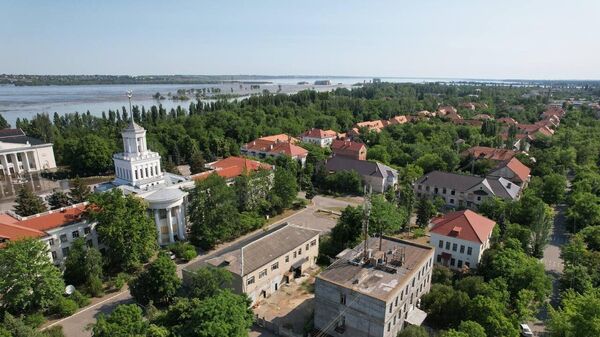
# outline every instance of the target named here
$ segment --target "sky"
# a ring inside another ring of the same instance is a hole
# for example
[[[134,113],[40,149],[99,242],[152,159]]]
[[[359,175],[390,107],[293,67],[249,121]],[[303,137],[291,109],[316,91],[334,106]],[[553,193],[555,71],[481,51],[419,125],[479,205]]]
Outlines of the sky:
[[[213,74],[310,75],[515,79],[600,79],[600,0],[398,0],[394,1],[362,0],[301,0],[192,1],[64,0],[0,0],[0,74]]]

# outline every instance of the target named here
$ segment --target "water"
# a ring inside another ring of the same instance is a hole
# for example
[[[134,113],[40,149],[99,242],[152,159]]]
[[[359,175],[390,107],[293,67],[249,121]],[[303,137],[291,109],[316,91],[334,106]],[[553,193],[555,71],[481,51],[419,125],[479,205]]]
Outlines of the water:
[[[240,95],[240,99],[259,93],[266,89],[273,93],[277,92],[292,93],[306,89],[314,89],[319,91],[332,90],[338,87],[348,88],[357,83],[364,83],[373,79],[365,77],[339,77],[329,78],[333,84],[329,86],[313,86],[315,80],[328,79],[323,77],[278,77],[271,80],[269,84],[261,84],[259,89],[251,89],[249,83],[198,84],[149,84],[127,85],[85,85],[63,86],[23,86],[19,87],[4,85],[0,85],[0,113],[13,127],[17,118],[26,118],[30,119],[38,113],[48,113],[52,115],[55,112],[62,114],[77,112],[84,113],[88,111],[92,114],[98,116],[109,110],[119,110],[128,104],[125,93],[128,89],[133,91],[133,104],[148,109],[153,105],[162,104],[167,111],[178,106],[189,108],[190,101],[179,101],[167,99],[157,101],[151,97],[158,91],[166,98],[168,92],[174,93],[179,89],[221,88],[221,94],[233,94]],[[381,81],[411,83],[460,81],[462,79],[400,78],[383,77]],[[308,82],[308,85],[298,85],[299,82]]]

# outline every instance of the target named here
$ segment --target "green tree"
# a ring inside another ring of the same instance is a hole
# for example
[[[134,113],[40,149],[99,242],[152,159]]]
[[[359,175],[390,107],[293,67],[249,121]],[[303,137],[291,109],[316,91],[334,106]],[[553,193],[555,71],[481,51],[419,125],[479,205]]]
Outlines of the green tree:
[[[439,337],[487,337],[485,330],[479,323],[472,321],[467,320],[461,322],[457,329],[451,329],[442,333]]]
[[[466,318],[467,310],[469,306],[469,297],[465,292],[456,290],[448,285],[433,284],[430,292],[424,295],[421,300],[422,308],[427,312],[432,324],[440,328],[457,327],[460,322]],[[448,310],[448,308],[453,308],[453,310]]]
[[[596,288],[587,291],[582,294],[579,294],[573,291],[568,291],[563,295],[560,310],[550,309],[550,319],[548,323],[548,329],[552,337],[589,336],[600,336],[600,289]]]
[[[10,125],[2,115],[0,113],[0,129],[3,129],[10,128]]]
[[[564,198],[565,194],[565,190],[567,186],[567,180],[565,176],[561,174],[555,173],[547,176],[543,178],[543,183],[541,189],[541,196],[544,201],[548,204],[557,204],[561,202]]]
[[[93,336],[98,337],[146,337],[149,323],[144,319],[141,308],[134,304],[130,304],[128,305],[119,305],[110,315],[106,316],[101,313],[92,328]]]
[[[189,281],[186,286],[187,293],[189,298],[197,298],[201,300],[214,296],[221,291],[231,287],[233,279],[231,274],[226,269],[211,267],[202,267],[189,274]]]
[[[70,139],[65,142],[65,160],[69,165],[72,171],[79,175],[94,175],[103,174],[111,170],[113,166],[112,157],[114,150],[107,139],[93,134],[88,134],[79,138]]]
[[[17,318],[6,312],[4,315],[3,323],[0,327],[0,336],[15,337],[45,337],[44,333],[39,331],[25,323],[22,319]]]
[[[71,244],[68,257],[66,258],[64,266],[65,268],[63,277],[64,277],[66,283],[77,286],[90,284],[89,283],[92,278],[103,278],[102,263],[102,257],[99,251],[95,248],[87,248],[84,238],[78,238]]]
[[[84,183],[78,176],[72,182],[71,187],[69,193],[70,200],[74,203],[80,203],[88,200],[91,193],[89,186]]]
[[[71,204],[69,196],[64,192],[62,191],[55,191],[49,196],[48,200],[48,204],[49,204],[51,209],[58,209],[60,208],[69,206]]]
[[[48,250],[46,244],[36,239],[25,239],[16,241],[9,241],[4,248],[0,250],[0,268],[2,276],[0,280],[0,309],[15,313],[25,313],[49,308],[63,292],[65,286],[59,270],[53,265],[48,256]]]
[[[289,170],[279,167],[275,172],[273,187],[271,191],[271,198],[272,206],[279,212],[283,211],[283,209],[290,208],[293,202],[297,197],[299,189],[295,175]]]
[[[148,268],[141,273],[138,277],[133,279],[129,282],[130,290],[132,295],[138,303],[145,305],[151,302],[161,305],[166,305],[173,299],[181,284],[181,281],[176,272],[176,266],[166,254],[159,254],[156,260],[151,263]]]
[[[193,174],[199,173],[204,171],[207,169],[203,166],[205,165],[205,161],[201,153],[197,151],[191,155],[190,164],[189,162],[190,168],[190,172]]]
[[[402,330],[398,333],[397,337],[429,337],[428,331],[424,328],[420,326],[409,325]]]
[[[361,237],[364,215],[362,207],[357,207],[347,206],[342,212],[340,217],[331,232],[331,236],[330,247],[326,247],[323,252],[325,254],[333,257],[346,248],[354,247],[361,241]]]
[[[600,225],[600,197],[588,192],[580,192],[571,196],[571,201],[569,207],[566,212],[568,228],[574,232],[576,232],[588,226],[596,226]]]
[[[417,217],[416,222],[419,227],[424,228],[428,226],[431,219],[436,213],[436,209],[431,200],[425,197],[423,197],[418,200],[417,209]]]
[[[36,195],[29,189],[23,185],[19,190],[15,201],[14,212],[21,216],[28,216],[40,213],[47,211],[47,208],[42,199]]]
[[[371,199],[372,209],[371,207],[370,224],[369,228],[371,233],[380,237],[385,234],[390,234],[399,231],[402,225],[406,220],[407,215],[403,209],[399,209],[396,205],[387,201],[383,195],[378,194],[373,196]]]
[[[115,271],[123,271],[134,270],[149,259],[156,250],[156,228],[154,221],[150,219],[147,213],[147,206],[143,200],[131,194],[124,196],[118,188],[107,192],[93,195],[90,199],[95,206],[88,209],[91,219],[98,222],[96,229],[99,241],[106,246],[106,257],[108,266]]]
[[[502,337],[516,337],[520,334],[506,312],[506,305],[503,303],[491,298],[479,295],[472,300],[468,310],[468,315],[469,319],[478,323],[485,329],[487,335]]]

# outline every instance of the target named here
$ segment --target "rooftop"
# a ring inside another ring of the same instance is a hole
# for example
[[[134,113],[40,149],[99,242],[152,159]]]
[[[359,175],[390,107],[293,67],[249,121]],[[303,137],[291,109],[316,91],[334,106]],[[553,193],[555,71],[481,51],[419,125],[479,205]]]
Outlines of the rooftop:
[[[301,135],[304,137],[317,138],[321,139],[326,138],[334,138],[338,136],[338,133],[332,130],[324,130],[316,128],[312,128]]]
[[[433,226],[430,232],[445,236],[458,238],[463,240],[481,243],[485,242],[492,232],[495,225],[494,221],[470,210],[464,210],[462,211],[452,212],[435,218],[431,220]]]
[[[505,167],[511,170],[516,176],[522,182],[526,181],[530,175],[531,171],[529,167],[525,165],[516,158],[511,158],[511,159],[503,161],[496,166],[493,170],[497,170]]]
[[[433,248],[428,246],[384,236],[382,240],[382,246],[380,251],[373,250],[370,256],[385,259],[387,263],[376,264],[374,260],[369,263],[361,263],[361,257],[364,251],[362,243],[352,249],[346,250],[339,259],[322,272],[317,278],[386,302],[396,292],[395,290],[403,286],[418,269],[420,265],[426,262],[433,254]],[[379,238],[368,238],[368,247],[379,248]]]
[[[272,165],[241,157],[232,156],[221,160],[206,164],[206,167],[210,168],[210,171],[198,173],[190,176],[191,179],[196,180],[201,180],[205,179],[212,174],[217,174],[225,179],[232,179],[245,173],[245,174],[263,169],[266,170],[272,170]]]
[[[351,171],[353,170],[364,176],[372,176],[384,178],[391,176],[396,177],[398,174],[396,170],[388,166],[378,162],[348,158],[339,156],[334,156],[326,161],[326,170],[335,172],[342,171]]]
[[[463,156],[469,155],[475,158],[480,159],[488,159],[497,161],[501,161],[508,160],[512,158],[516,155],[516,152],[512,150],[480,146],[475,146],[470,148],[462,153]]]

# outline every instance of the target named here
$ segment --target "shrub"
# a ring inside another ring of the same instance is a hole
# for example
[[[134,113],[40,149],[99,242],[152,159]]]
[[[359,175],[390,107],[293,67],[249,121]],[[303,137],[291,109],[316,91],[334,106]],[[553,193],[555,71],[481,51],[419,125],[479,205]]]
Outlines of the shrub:
[[[47,329],[43,331],[44,336],[49,337],[65,337],[62,326],[61,325],[57,325]]]
[[[64,297],[59,297],[56,303],[54,308],[54,312],[61,317],[67,317],[73,315],[77,310],[79,308],[77,304],[74,300]]]
[[[129,281],[130,277],[128,274],[124,273],[120,273],[114,278],[113,283],[114,287],[117,291],[122,289],[125,284]]]
[[[76,302],[80,308],[89,305],[91,301],[89,297],[76,290],[70,296],[70,298]]]
[[[195,249],[191,250],[188,250],[184,251],[183,256],[182,254],[181,259],[186,260],[184,261],[189,261],[196,257],[197,255],[197,253]]]
[[[414,238],[419,238],[425,236],[425,229],[421,228],[418,228],[414,230],[413,234]]]
[[[189,243],[185,242],[178,242],[168,246],[169,250],[174,253],[177,258],[182,259],[188,261],[192,259],[197,256],[196,249],[194,246]]]
[[[103,295],[104,294],[103,290],[103,286],[102,282],[100,278],[96,276],[92,276],[88,281],[86,285],[87,291],[91,296],[95,297],[99,297]]]
[[[45,322],[45,318],[43,314],[41,312],[37,312],[26,316],[23,319],[25,323],[26,324],[34,328],[38,328],[40,326]]]

